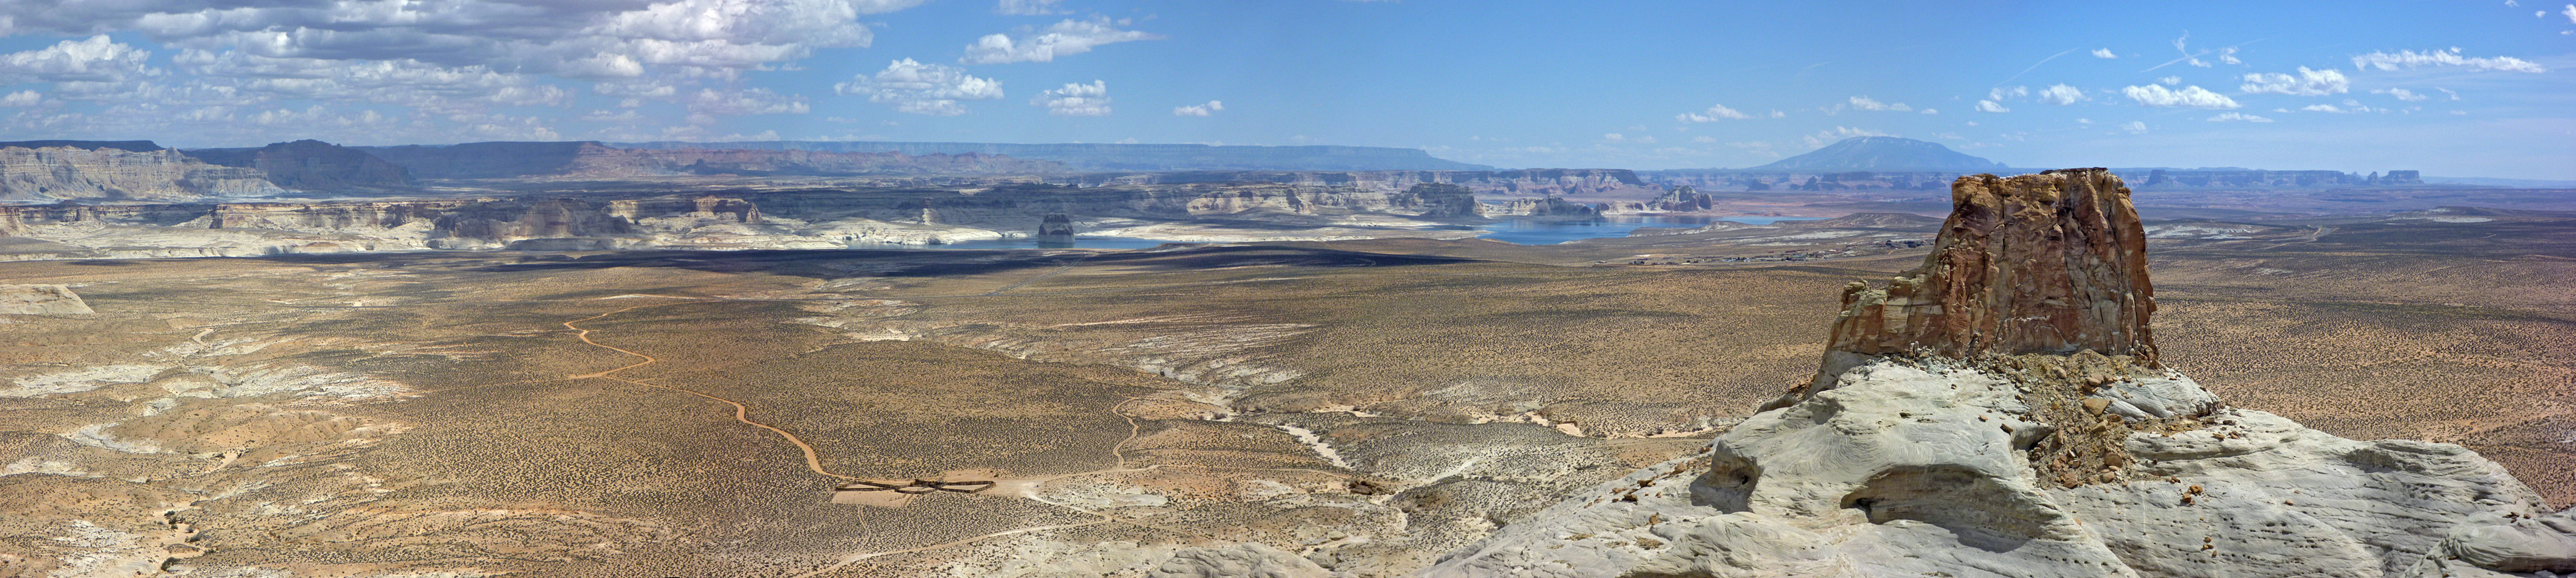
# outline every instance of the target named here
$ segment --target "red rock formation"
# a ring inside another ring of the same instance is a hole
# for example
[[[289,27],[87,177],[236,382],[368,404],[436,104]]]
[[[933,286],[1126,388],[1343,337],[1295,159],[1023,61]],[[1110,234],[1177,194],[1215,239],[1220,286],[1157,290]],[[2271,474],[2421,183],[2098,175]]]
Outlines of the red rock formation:
[[[1844,294],[1844,310],[1833,326],[1828,350],[1867,355],[1919,352],[1964,358],[1985,354],[2070,353],[2087,349],[2110,355],[2131,355],[2153,364],[2156,354],[2148,322],[2155,307],[2145,259],[2145,236],[2124,184],[2105,168],[2055,170],[2006,178],[1987,174],[1962,177],[1953,183],[1954,207],[1924,264],[1877,290],[1855,282]]]

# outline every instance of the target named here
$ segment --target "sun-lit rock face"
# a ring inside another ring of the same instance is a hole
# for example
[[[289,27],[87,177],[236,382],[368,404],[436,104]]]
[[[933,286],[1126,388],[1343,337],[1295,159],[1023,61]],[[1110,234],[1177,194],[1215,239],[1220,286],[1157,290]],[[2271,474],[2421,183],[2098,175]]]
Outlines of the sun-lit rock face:
[[[2134,357],[2152,364],[2157,355],[2148,321],[2155,308],[2146,264],[2144,231],[2121,180],[2106,169],[2086,167],[2010,177],[1976,175],[1959,178],[1953,185],[1954,207],[1923,266],[1897,277],[1883,290],[1855,284],[1844,293],[1845,310],[1834,324],[1828,350],[1866,355],[1921,352],[1964,359],[1985,354],[2068,353],[2083,350]]]

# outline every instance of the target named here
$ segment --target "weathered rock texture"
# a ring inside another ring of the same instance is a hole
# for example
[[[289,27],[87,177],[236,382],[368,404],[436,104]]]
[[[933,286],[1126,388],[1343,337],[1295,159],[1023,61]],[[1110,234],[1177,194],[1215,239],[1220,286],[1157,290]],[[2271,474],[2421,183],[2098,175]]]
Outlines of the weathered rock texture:
[[[0,146],[0,200],[68,200],[187,201],[211,197],[276,194],[284,191],[264,180],[258,169],[220,166],[203,162],[173,149],[134,150],[153,145],[147,142],[34,141]]]
[[[94,312],[83,300],[64,285],[0,285],[0,314],[89,314]]]
[[[1839,322],[1824,377],[1714,439],[1708,454],[1657,465],[1558,504],[1438,562],[1424,576],[1657,577],[1939,576],[1944,577],[2502,577],[2509,572],[2576,572],[2576,510],[2556,512],[2501,467],[2460,446],[2404,440],[2354,441],[2312,430],[2273,414],[2228,406],[2185,375],[2149,364],[2147,280],[2134,219],[2117,180],[2098,168],[2001,179],[1985,175],[1960,179],[1955,211],[1932,259],[1884,295],[1864,291]]]
[[[1845,310],[1833,325],[1828,350],[1868,355],[1921,352],[1967,359],[1985,354],[2066,353],[2083,350],[2136,357],[2152,364],[2156,354],[2148,321],[2155,307],[2146,270],[2145,235],[2122,181],[2103,168],[2061,170],[2005,178],[1986,174],[1960,178],[1953,186],[1954,207],[1924,264],[1877,290],[1854,284],[1843,296]]]

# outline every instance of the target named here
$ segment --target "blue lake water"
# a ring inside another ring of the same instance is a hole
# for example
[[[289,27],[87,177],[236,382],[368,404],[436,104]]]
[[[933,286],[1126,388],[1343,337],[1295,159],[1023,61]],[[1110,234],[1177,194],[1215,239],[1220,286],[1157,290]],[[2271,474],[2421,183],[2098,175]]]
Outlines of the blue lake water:
[[[1510,220],[1475,226],[1456,226],[1460,230],[1479,230],[1485,232],[1477,237],[1525,245],[1556,244],[1588,238],[1623,237],[1634,230],[1645,227],[1697,227],[1720,221],[1729,221],[1749,224],[1769,224],[1781,221],[1812,219],[1805,217],[1720,217],[1681,215],[1612,215],[1588,221]],[[1156,247],[1173,241],[1126,237],[1100,236],[1078,236],[1072,244],[1042,243],[1027,237],[971,241],[934,245],[916,245],[865,243],[851,243],[851,249],[915,250],[1000,249],[1139,249]]]
[[[1790,220],[1811,220],[1806,217],[1719,217],[1688,215],[1612,215],[1588,221],[1508,220],[1476,227],[1488,232],[1478,237],[1525,245],[1558,244],[1581,239],[1625,236],[1639,228],[1656,227],[1693,228],[1721,221],[1761,225]]]
[[[852,243],[849,248],[856,249],[926,250],[979,249],[1055,249],[1072,248],[1095,249],[1140,249],[1156,247],[1173,241],[1111,236],[1077,236],[1073,243],[1041,243],[1030,237],[1019,237],[990,240],[979,240],[933,245],[916,245],[873,243]]]

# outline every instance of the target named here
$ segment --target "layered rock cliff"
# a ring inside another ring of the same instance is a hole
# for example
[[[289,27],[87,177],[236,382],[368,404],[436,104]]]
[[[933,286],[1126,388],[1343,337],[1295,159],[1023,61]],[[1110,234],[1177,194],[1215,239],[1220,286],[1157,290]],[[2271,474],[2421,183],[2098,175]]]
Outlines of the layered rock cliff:
[[[135,150],[151,146],[149,142],[34,141],[0,146],[0,201],[89,200],[138,201],[184,201],[215,197],[277,194],[284,191],[266,181],[258,169],[220,166],[203,162],[172,149]]]
[[[2266,412],[2230,407],[2188,377],[2157,365],[2147,325],[2152,293],[2123,183],[2100,168],[2011,177],[1972,176],[1954,183],[1955,207],[1924,266],[1877,289],[1848,292],[1821,378],[1717,437],[1706,454],[1655,466],[1555,505],[1437,563],[1424,576],[1661,577],[1922,576],[1967,577],[2297,577],[2326,576],[2503,578],[2511,573],[2576,571],[2576,510],[2556,512],[2503,468],[2459,446],[2403,440],[2355,441],[2324,434]]]

